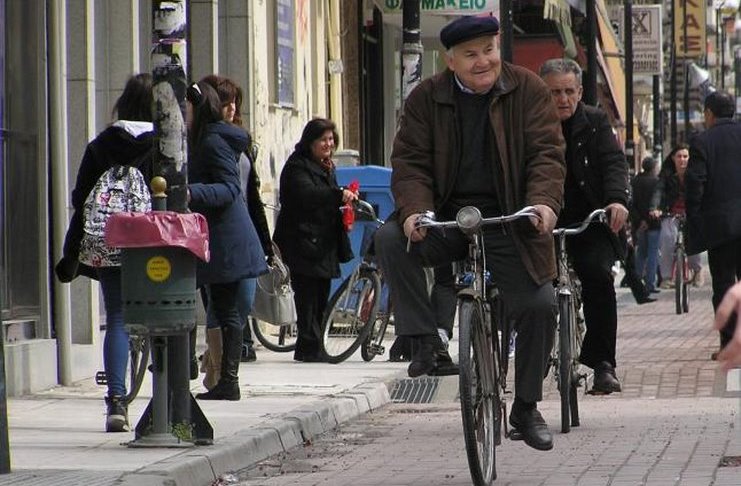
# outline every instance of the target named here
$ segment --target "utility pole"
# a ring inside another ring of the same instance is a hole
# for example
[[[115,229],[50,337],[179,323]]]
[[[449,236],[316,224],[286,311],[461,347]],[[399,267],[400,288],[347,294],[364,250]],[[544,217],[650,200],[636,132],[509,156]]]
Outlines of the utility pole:
[[[501,60],[508,62],[513,62],[513,21],[512,0],[500,0],[500,4],[501,50]]]
[[[584,102],[588,105],[595,106],[597,103],[597,55],[596,51],[597,47],[597,42],[596,25],[597,21],[596,14],[596,0],[586,0],[586,14],[585,37],[588,39],[586,69],[583,74]]]
[[[677,123],[677,112],[676,108],[677,104],[677,74],[676,70],[677,66],[677,51],[675,29],[676,31],[676,0],[672,0],[671,23],[671,40],[670,63],[670,123],[670,140],[672,149],[677,145],[677,134],[678,130]]]
[[[422,75],[422,59],[423,47],[421,43],[420,14],[420,0],[403,0],[402,26],[403,28],[403,43],[401,53],[402,76],[401,83],[402,105],[407,98],[410,92],[420,83]]]
[[[662,125],[663,116],[661,98],[661,79],[660,75],[653,75],[652,84],[653,91],[652,95],[653,107],[653,154],[655,159],[659,162],[662,160],[663,144],[663,123]]]
[[[626,118],[625,122],[626,130],[625,153],[630,168],[635,168],[634,138],[633,140],[633,57],[632,34],[632,0],[625,0],[624,11],[624,37],[625,53],[626,101]]]
[[[684,97],[683,101],[684,121],[684,143],[688,143],[690,136],[690,100],[689,69],[689,65],[687,49],[688,45],[687,33],[687,1],[682,1],[682,18],[683,40],[682,44],[683,48],[684,80]]]

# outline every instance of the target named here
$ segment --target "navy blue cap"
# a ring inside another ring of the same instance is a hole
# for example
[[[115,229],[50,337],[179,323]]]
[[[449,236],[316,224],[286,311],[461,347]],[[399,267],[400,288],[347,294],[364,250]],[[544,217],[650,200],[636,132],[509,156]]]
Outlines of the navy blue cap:
[[[445,48],[448,49],[462,42],[488,35],[497,35],[499,32],[499,22],[496,17],[490,16],[465,16],[452,21],[443,28],[440,33],[440,39]]]

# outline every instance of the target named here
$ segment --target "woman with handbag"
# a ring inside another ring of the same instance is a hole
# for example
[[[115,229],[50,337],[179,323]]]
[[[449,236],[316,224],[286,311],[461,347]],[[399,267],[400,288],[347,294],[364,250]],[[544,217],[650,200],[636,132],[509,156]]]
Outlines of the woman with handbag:
[[[209,262],[198,262],[197,279],[199,286],[208,285],[209,304],[222,331],[221,375],[216,385],[207,392],[196,395],[199,400],[240,400],[238,375],[242,346],[242,321],[239,314],[239,287],[242,279],[255,277],[267,271],[265,256],[260,246],[259,239],[241,191],[238,162],[240,156],[248,147],[249,139],[246,131],[223,120],[222,103],[215,89],[206,82],[191,84],[186,93],[186,110],[189,132],[189,145],[192,149],[189,167],[189,179],[188,192],[190,209],[204,215],[208,221],[211,257]]]
[[[257,232],[261,249],[270,261],[274,255],[273,247],[264,207],[260,194],[260,181],[255,167],[256,153],[248,132],[248,149],[239,155],[240,186],[244,200],[247,205],[250,218]],[[221,329],[212,309],[205,298],[204,303],[207,310],[206,335],[207,351],[204,355],[202,369],[205,373],[203,384],[209,390],[218,382],[221,370],[222,342]],[[242,128],[241,106],[243,98],[242,88],[230,78],[212,74],[204,77],[201,81],[206,83],[215,89],[219,97],[224,121]],[[238,307],[243,330],[241,362],[256,361],[252,335],[248,319],[252,309],[256,286],[255,278],[248,278],[241,281],[238,288]]]
[[[63,257],[54,268],[59,281],[70,282],[80,274],[98,280],[101,286],[106,314],[106,330],[103,345],[103,361],[107,381],[106,412],[105,432],[123,432],[129,430],[127,407],[124,397],[127,393],[125,379],[129,353],[129,336],[124,324],[121,288],[120,252],[97,245],[86,244],[84,208],[94,206],[96,196],[89,197],[99,186],[103,174],[116,165],[136,167],[143,174],[143,184],[151,180],[154,136],[152,117],[152,79],[149,73],[141,73],[129,78],[123,92],[116,102],[113,112],[117,120],[88,144],[79,168],[75,187],[72,193],[72,203],[74,210],[65,239]],[[141,189],[143,195],[148,196],[147,186]]]
[[[340,207],[357,199],[357,193],[337,185],[334,164],[331,157],[339,140],[334,121],[316,117],[307,123],[293,153],[289,157],[280,176],[280,196],[281,210],[278,216],[274,238],[290,271],[292,286],[295,293],[298,332],[294,360],[308,362],[319,362],[326,361],[321,348],[321,323],[329,295],[331,279],[340,275],[339,264],[351,260],[353,256],[349,239],[343,225]]]

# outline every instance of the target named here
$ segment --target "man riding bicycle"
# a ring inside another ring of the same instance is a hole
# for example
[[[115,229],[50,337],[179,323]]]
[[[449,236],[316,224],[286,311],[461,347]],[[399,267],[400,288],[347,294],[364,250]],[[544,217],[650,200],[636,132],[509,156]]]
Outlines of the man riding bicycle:
[[[608,394],[621,391],[621,385],[615,374],[616,358],[617,308],[612,265],[619,258],[617,240],[610,232],[616,233],[622,229],[628,216],[627,206],[629,194],[628,166],[604,111],[585,105],[582,101],[581,69],[575,61],[567,59],[552,59],[543,63],[539,74],[550,88],[554,105],[557,109],[566,142],[566,154],[567,174],[564,191],[564,207],[559,219],[559,227],[579,223],[594,209],[605,207],[609,220],[609,229],[603,225],[593,225],[581,234],[569,237],[567,245],[568,255],[581,282],[584,313],[587,330],[579,359],[582,364],[594,369],[593,393]]]
[[[555,326],[555,311],[552,281],[556,274],[554,245],[551,233],[561,206],[565,173],[563,140],[558,119],[546,85],[530,71],[501,61],[498,43],[499,22],[493,17],[462,17],[448,24],[439,35],[446,50],[447,70],[420,83],[407,98],[390,158],[393,166],[391,186],[396,204],[396,223],[386,224],[376,234],[376,251],[394,302],[398,334],[409,336],[418,344],[407,372],[411,377],[436,373],[451,360],[438,336],[435,311],[428,295],[423,267],[433,267],[464,258],[469,244],[461,231],[427,231],[414,228],[419,214],[434,210],[440,219],[453,219],[460,208],[470,205],[477,206],[485,217],[512,213],[527,205],[535,206],[539,219],[484,229],[484,241],[488,267],[499,289],[510,321],[517,332],[515,364],[515,398],[509,422],[521,432],[527,445],[545,451],[553,447],[552,437],[535,404],[542,399],[542,384]],[[407,253],[407,238],[414,242]]]

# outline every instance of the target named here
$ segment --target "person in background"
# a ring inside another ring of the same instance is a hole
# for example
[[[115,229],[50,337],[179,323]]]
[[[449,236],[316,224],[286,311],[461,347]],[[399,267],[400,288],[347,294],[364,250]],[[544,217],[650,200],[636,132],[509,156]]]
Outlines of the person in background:
[[[554,440],[536,404],[542,399],[543,378],[554,334],[556,314],[552,281],[556,274],[554,243],[551,233],[561,206],[564,175],[563,142],[558,121],[547,87],[534,73],[501,60],[499,46],[499,21],[491,16],[465,16],[448,23],[439,33],[448,69],[425,80],[412,90],[404,105],[390,158],[393,168],[391,186],[397,211],[375,234],[376,252],[394,303],[397,335],[407,336],[416,347],[407,371],[409,377],[443,374],[451,360],[438,329],[448,309],[439,312],[429,294],[424,267],[440,268],[466,256],[469,241],[459,230],[427,231],[414,226],[422,213],[433,210],[439,220],[451,220],[463,206],[476,206],[485,217],[512,213],[528,205],[533,206],[539,217],[500,227],[488,227],[483,231],[487,266],[498,285],[508,316],[517,332],[515,363],[515,396],[509,420],[530,447],[540,450],[552,450]]]
[[[316,118],[309,121],[304,127],[301,138],[286,162],[280,177],[280,208],[273,237],[290,272],[296,305],[298,334],[293,360],[307,362],[319,362],[326,361],[321,345],[321,326],[329,295],[331,279],[340,276],[340,264],[351,260],[353,256],[349,239],[342,222],[340,207],[357,200],[357,194],[351,190],[338,186],[332,156],[339,141],[334,121],[322,118]]]
[[[592,394],[608,394],[621,391],[621,385],[616,375],[617,304],[612,266],[615,261],[622,258],[622,249],[618,235],[627,221],[629,193],[628,165],[605,112],[582,102],[582,70],[575,61],[568,59],[549,59],[540,66],[540,75],[548,86],[560,119],[563,135],[566,141],[566,178],[564,190],[564,207],[559,219],[559,226],[579,225],[594,209],[605,208],[610,225],[592,224],[581,234],[567,237],[567,253],[582,284],[582,297],[587,330],[584,339],[579,361],[594,370]]]
[[[712,306],[717,310],[722,298],[735,283],[741,279],[741,160],[741,124],[735,121],[736,105],[734,97],[730,93],[716,91],[707,96],[704,103],[704,115],[706,130],[692,139],[690,146],[690,159],[686,174],[686,204],[688,223],[687,252],[692,254],[707,250],[712,283]],[[731,342],[736,326],[736,318],[731,318],[720,329],[720,349],[724,348]],[[718,355],[713,352],[712,359]]]
[[[240,186],[242,196],[246,202],[250,217],[259,237],[261,249],[270,261],[273,255],[273,248],[263,202],[260,196],[260,181],[254,164],[252,140],[248,132],[248,149],[239,155]],[[243,127],[241,108],[243,97],[242,89],[232,80],[226,77],[215,75],[209,75],[200,80],[215,88],[221,102],[223,119],[239,127]],[[207,307],[207,331],[206,340],[208,348],[204,356],[203,366],[205,373],[204,386],[210,390],[218,381],[221,364],[221,329],[211,308]],[[252,308],[256,286],[256,278],[248,278],[241,281],[238,288],[238,305],[240,317],[243,324],[243,344],[241,358],[242,363],[256,360],[251,329],[248,319]]]
[[[650,203],[649,217],[656,219],[660,218],[661,223],[659,251],[660,251],[659,266],[662,281],[661,288],[668,289],[674,288],[673,278],[674,250],[678,228],[678,224],[672,216],[676,215],[684,217],[686,213],[685,206],[685,176],[690,156],[688,144],[680,143],[672,149],[668,156],[664,160],[657,184]],[[695,286],[701,286],[704,282],[700,254],[688,255],[688,265],[693,274],[692,281]]]
[[[638,276],[644,280],[648,291],[654,293],[660,292],[656,286],[661,225],[661,221],[650,213],[650,202],[659,181],[657,175],[657,161],[651,157],[646,157],[642,162],[642,172],[634,177],[632,184],[633,190],[633,197],[631,213],[632,233],[636,248],[635,269]]]
[[[197,285],[208,285],[209,305],[222,331],[222,346],[221,373],[218,383],[209,391],[195,395],[199,400],[239,400],[241,395],[238,380],[238,373],[242,349],[242,330],[244,323],[239,316],[240,284],[246,278],[254,278],[267,271],[265,256],[242,194],[238,162],[240,155],[248,149],[249,138],[244,130],[224,120],[222,103],[213,87],[204,81],[190,85],[186,92],[189,145],[192,149],[188,177],[188,196],[190,209],[205,215],[209,228],[209,241],[211,257],[209,262],[197,262]]]
[[[152,117],[152,79],[149,73],[141,73],[129,78],[123,92],[114,105],[113,114],[116,121],[88,144],[79,168],[75,187],[72,193],[72,205],[74,210],[65,239],[63,257],[55,268],[58,278],[63,282],[70,282],[80,274],[100,281],[106,316],[106,330],[103,345],[103,358],[107,384],[105,428],[107,432],[122,432],[130,430],[126,403],[123,397],[127,394],[125,381],[129,352],[128,332],[124,326],[121,292],[121,276],[120,265],[94,268],[79,262],[80,246],[83,235],[83,211],[86,200],[101,175],[114,165],[131,165],[136,160],[142,161],[137,167],[142,173],[146,182],[150,181],[153,175],[152,159],[154,136]]]

